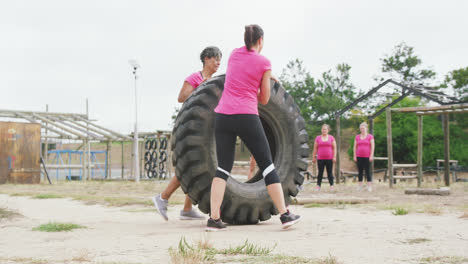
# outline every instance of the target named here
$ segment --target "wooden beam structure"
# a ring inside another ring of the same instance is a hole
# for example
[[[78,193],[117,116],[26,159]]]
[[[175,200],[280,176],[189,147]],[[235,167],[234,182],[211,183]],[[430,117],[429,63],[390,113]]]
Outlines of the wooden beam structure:
[[[417,148],[417,159],[418,169],[417,167],[418,175],[418,187],[421,187],[423,172],[423,116],[419,115],[418,118],[418,129]]]
[[[337,129],[336,138],[336,156],[335,171],[335,175],[336,183],[339,184],[340,182],[340,157],[341,141],[341,137],[340,121],[340,117],[339,115],[336,119],[336,131]]]
[[[389,187],[392,188],[393,186],[393,178],[394,174],[393,167],[393,154],[392,141],[391,112],[391,108],[387,108],[386,111],[386,116],[387,136],[387,150],[388,160],[389,180]]]
[[[396,104],[408,96],[412,95],[414,96],[418,96],[439,104],[441,108],[448,112],[459,113],[468,112],[468,103],[462,102],[457,98],[448,95],[436,90],[433,88],[420,85],[409,85],[396,82],[391,79],[387,79],[366,93],[335,113],[335,117],[337,125],[337,147],[341,146],[339,141],[340,139],[339,134],[341,134],[339,120],[343,114],[359,104],[360,103],[369,98],[385,86],[392,84],[402,90],[397,93],[401,95],[398,98],[394,99],[389,103],[369,117],[369,123],[382,113]],[[337,160],[335,168],[335,174],[339,176],[340,170],[340,163],[339,152],[338,150]],[[433,114],[436,112],[421,112],[420,114]],[[373,126],[371,126],[370,134],[373,134]],[[373,163],[370,168],[373,172]],[[417,110],[423,110],[425,109],[419,108]],[[393,170],[390,165],[389,170]],[[393,175],[389,176],[393,178]]]
[[[393,107],[392,112],[403,113],[415,112],[418,114],[432,114],[430,115],[438,114],[447,113],[445,112],[451,113],[455,112],[456,113],[461,113],[468,112],[468,103],[461,103],[459,104],[454,104],[437,106],[423,107],[412,107],[398,108],[394,108]]]
[[[450,142],[449,121],[449,115],[450,114],[446,113],[443,116],[443,120],[444,140],[444,160],[445,158],[444,167],[444,178],[445,184],[446,186],[450,186],[450,162],[449,164],[450,158]]]

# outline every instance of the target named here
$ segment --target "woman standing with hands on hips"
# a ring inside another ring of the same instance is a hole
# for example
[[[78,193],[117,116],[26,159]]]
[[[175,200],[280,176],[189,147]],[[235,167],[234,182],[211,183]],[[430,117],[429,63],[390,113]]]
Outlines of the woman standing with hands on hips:
[[[372,191],[372,176],[370,173],[370,162],[372,162],[374,158],[374,154],[375,144],[373,135],[367,133],[368,128],[367,123],[364,122],[360,124],[360,134],[355,137],[354,146],[354,161],[357,162],[358,170],[358,176],[359,184],[358,191],[362,190],[363,180],[363,171],[366,170],[367,188],[368,192]]]
[[[330,190],[333,191],[334,189],[334,181],[332,171],[333,165],[336,161],[336,143],[334,137],[328,134],[330,129],[329,124],[323,124],[321,130],[322,134],[316,137],[314,144],[313,157],[313,163],[318,162],[318,174],[317,185],[316,190],[319,191],[321,187],[321,184],[325,167],[326,167],[328,180],[330,185]]]
[[[247,25],[245,29],[244,38],[245,46],[233,50],[229,58],[228,62],[224,88],[221,98],[216,108],[215,127],[216,150],[218,163],[218,167],[212,182],[210,199],[211,207],[211,216],[207,223],[206,231],[218,231],[226,228],[220,218],[220,210],[226,187],[226,182],[230,175],[234,160],[236,137],[240,137],[253,155],[258,164],[264,178],[267,190],[280,214],[280,219],[284,229],[300,221],[300,216],[292,214],[286,209],[283,191],[280,181],[274,166],[268,142],[258,114],[258,102],[264,105],[268,103],[270,96],[270,80],[274,79],[271,74],[271,64],[269,60],[260,54],[264,45],[263,29],[257,25]]]

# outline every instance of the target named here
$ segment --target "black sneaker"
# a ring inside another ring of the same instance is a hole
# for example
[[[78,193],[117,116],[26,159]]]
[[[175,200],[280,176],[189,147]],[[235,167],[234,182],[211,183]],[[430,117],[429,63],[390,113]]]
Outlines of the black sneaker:
[[[280,219],[282,223],[282,228],[285,229],[286,229],[295,224],[299,222],[301,218],[299,215],[296,215],[292,214],[288,209],[288,211],[280,216]]]
[[[226,225],[223,223],[222,223],[221,219],[215,220],[211,218],[209,218],[207,222],[207,226],[206,226],[205,230],[209,232],[214,232],[224,230],[226,230]]]

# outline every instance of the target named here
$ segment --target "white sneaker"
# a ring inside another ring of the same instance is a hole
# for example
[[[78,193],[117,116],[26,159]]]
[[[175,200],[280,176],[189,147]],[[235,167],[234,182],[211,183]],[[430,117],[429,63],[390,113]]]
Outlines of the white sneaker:
[[[372,192],[372,187],[370,186],[368,186],[367,189],[368,192]]]
[[[204,216],[199,213],[194,209],[192,208],[191,210],[187,211],[181,210],[179,219],[182,220],[204,220],[205,218],[205,216]]]

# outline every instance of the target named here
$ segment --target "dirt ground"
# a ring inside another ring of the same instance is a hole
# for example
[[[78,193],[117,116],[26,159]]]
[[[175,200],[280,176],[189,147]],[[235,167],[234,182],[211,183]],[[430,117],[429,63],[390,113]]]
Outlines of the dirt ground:
[[[282,231],[278,217],[274,216],[269,220],[253,226],[229,226],[226,232],[207,233],[203,230],[207,220],[187,221],[177,220],[184,196],[179,190],[174,196],[169,207],[169,222],[164,221],[152,208],[150,197],[164,188],[167,182],[101,182],[73,183],[64,182],[51,185],[0,185],[0,208],[18,213],[20,216],[0,218],[0,263],[157,263],[170,263],[169,247],[176,247],[183,236],[190,242],[209,240],[217,249],[243,244],[246,239],[258,245],[275,249],[271,254],[305,257],[312,263],[468,263],[468,183],[452,183],[450,196],[434,196],[404,195],[404,188],[414,187],[416,183],[399,183],[391,190],[386,183],[375,183],[373,192],[358,192],[353,182],[338,185],[335,192],[330,192],[326,182],[320,192],[313,191],[315,183],[305,183],[298,199],[313,198],[318,202],[304,206],[291,204],[290,210],[302,216],[302,221],[290,230]],[[57,222],[69,222],[88,227],[67,232],[41,232],[31,230],[35,227],[52,221]],[[360,204],[334,203],[325,202],[335,199],[347,200],[353,198],[373,198],[373,202]],[[213,263],[259,263],[252,256],[251,261],[230,259],[218,260]],[[398,208],[409,212],[405,215],[393,215]],[[424,187],[439,187],[433,183],[426,183]],[[37,193],[43,196],[55,199],[38,199]]]

